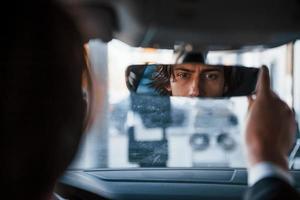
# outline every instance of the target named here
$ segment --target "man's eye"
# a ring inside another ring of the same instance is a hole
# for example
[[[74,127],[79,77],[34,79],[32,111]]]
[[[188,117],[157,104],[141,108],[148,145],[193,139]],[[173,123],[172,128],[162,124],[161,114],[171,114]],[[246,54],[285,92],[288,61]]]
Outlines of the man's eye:
[[[190,76],[190,74],[186,73],[177,73],[176,76],[177,77],[181,79],[188,79]]]
[[[210,80],[215,80],[219,77],[218,74],[214,73],[209,73],[205,74],[205,79]]]

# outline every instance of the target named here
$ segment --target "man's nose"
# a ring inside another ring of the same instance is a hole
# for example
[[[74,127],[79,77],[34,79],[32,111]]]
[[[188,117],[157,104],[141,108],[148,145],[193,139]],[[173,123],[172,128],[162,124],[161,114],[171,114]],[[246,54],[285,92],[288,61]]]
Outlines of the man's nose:
[[[200,96],[200,95],[199,81],[198,80],[194,80],[191,84],[191,85],[189,89],[189,96],[191,97],[195,97]]]

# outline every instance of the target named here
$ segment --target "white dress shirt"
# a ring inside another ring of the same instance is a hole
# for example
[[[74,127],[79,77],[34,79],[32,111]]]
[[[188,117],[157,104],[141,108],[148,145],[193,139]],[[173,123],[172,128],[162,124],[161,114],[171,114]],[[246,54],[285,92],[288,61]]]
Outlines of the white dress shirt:
[[[248,185],[251,186],[253,185],[264,178],[271,177],[275,177],[285,181],[290,184],[293,185],[293,178],[290,173],[275,165],[270,162],[261,162],[249,168],[248,173]]]

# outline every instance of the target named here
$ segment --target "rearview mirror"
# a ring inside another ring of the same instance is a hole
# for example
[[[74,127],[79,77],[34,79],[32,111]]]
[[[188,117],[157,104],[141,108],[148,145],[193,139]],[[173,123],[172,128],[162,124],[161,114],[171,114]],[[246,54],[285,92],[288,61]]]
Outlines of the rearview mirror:
[[[257,68],[238,66],[212,65],[196,63],[185,63],[183,64],[174,64],[166,65],[162,64],[140,65],[132,65],[127,68],[125,75],[127,88],[132,92],[137,94],[161,96],[173,96],[196,97],[203,97],[216,98],[238,96],[245,96],[253,94],[255,90],[259,68]]]

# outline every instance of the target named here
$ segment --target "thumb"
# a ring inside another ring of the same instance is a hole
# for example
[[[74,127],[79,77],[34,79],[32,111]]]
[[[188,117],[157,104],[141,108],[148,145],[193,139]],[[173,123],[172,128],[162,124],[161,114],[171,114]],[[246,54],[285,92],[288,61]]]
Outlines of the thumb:
[[[267,67],[266,66],[262,66],[260,69],[259,76],[257,81],[256,92],[259,97],[262,94],[269,94],[271,92],[270,81],[269,71]]]

